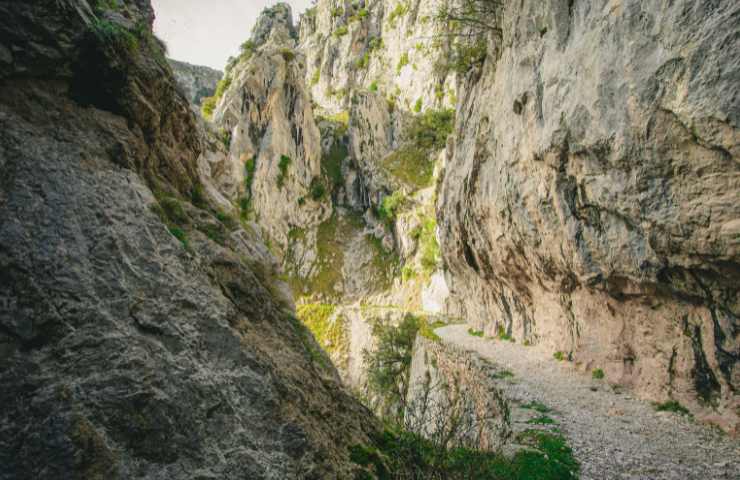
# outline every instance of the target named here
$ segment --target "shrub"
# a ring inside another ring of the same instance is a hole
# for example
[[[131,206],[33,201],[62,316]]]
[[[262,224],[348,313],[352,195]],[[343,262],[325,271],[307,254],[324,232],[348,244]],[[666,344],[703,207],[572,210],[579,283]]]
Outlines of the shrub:
[[[321,73],[320,68],[317,68],[312,76],[311,81],[311,86],[313,86],[319,83],[321,77]]]
[[[409,10],[409,6],[405,3],[399,3],[391,12],[388,17],[388,21],[391,26],[395,27],[396,21],[399,18],[407,14]]]
[[[530,424],[539,425],[551,425],[556,423],[557,422],[553,419],[545,415],[542,415],[535,418],[529,419],[526,423]]]
[[[534,410],[542,414],[547,413],[551,411],[551,409],[541,402],[537,401],[532,401],[522,405],[521,408]]]
[[[487,44],[484,39],[480,39],[471,44],[463,43],[458,43],[453,54],[451,66],[454,71],[461,75],[465,74],[475,66],[479,66],[483,64],[487,55]]]
[[[378,396],[382,402],[386,415],[400,420],[403,414],[403,409],[408,389],[409,376],[414,342],[419,329],[418,319],[412,315],[407,314],[398,326],[381,323],[376,323],[373,328],[373,334],[376,339],[376,348],[371,352],[365,350],[363,354],[367,367],[369,389]]]
[[[322,199],[326,193],[326,188],[321,180],[317,178],[314,178],[311,183],[310,190],[311,197],[314,201],[318,201]]]
[[[420,113],[422,110],[423,106],[423,102],[422,98],[418,98],[416,102],[414,108],[414,112],[416,113]]]
[[[454,129],[455,114],[454,110],[448,109],[443,110],[427,110],[424,114],[416,116],[410,126],[409,130],[409,134],[414,144],[421,148],[427,148],[440,149],[446,146],[447,139]],[[417,103],[421,110],[421,98]]]
[[[682,405],[678,401],[672,400],[663,403],[655,404],[655,409],[658,411],[664,411],[677,413],[683,415],[691,415],[689,410]]]
[[[482,331],[475,330],[471,328],[469,330],[468,328],[468,333],[472,336],[478,337],[482,337],[484,336],[484,332]]]
[[[592,371],[592,378],[595,379],[602,379],[605,377],[605,373],[604,372],[601,368],[597,368]]]
[[[397,72],[397,74],[400,74],[401,70],[406,66],[409,64],[409,56],[407,52],[404,52],[401,56],[398,63],[396,68]]]
[[[201,112],[204,118],[208,120],[211,120],[217,104],[218,99],[213,96],[211,97],[207,97],[203,99],[201,108]]]
[[[169,231],[176,239],[180,241],[184,248],[189,249],[189,244],[186,233],[182,229],[178,227],[169,227]]]
[[[280,52],[283,58],[286,62],[290,62],[294,60],[295,58],[295,52],[289,49],[282,49],[281,52]]]
[[[384,197],[378,210],[378,214],[380,218],[388,223],[395,221],[397,215],[408,199],[402,191],[397,191],[390,195],[385,197]]]
[[[558,351],[553,354],[554,359],[559,361],[563,361],[567,358],[565,353],[561,351]]]
[[[376,93],[378,90],[378,86],[377,81],[374,81],[370,84],[369,89],[370,91]]]
[[[497,338],[500,340],[505,341],[509,341],[514,342],[514,340],[512,336],[506,332],[506,330],[501,326],[499,326],[497,330]]]
[[[340,38],[348,34],[348,30],[347,26],[342,26],[338,27],[337,30],[334,31],[333,36],[336,38]]]
[[[519,451],[510,459],[500,453],[482,451],[461,447],[454,447],[441,441],[433,442],[416,433],[405,431],[397,427],[390,427],[371,437],[371,445],[355,445],[350,448],[350,461],[365,468],[354,478],[401,479],[399,478],[461,480],[476,479],[499,480],[565,480],[576,479],[580,467],[562,436],[535,430],[527,430],[518,436],[517,442],[530,447]]]
[[[285,155],[281,155],[280,159],[278,164],[279,172],[277,179],[277,184],[279,188],[283,187],[285,179],[287,178],[288,170],[289,167],[292,162],[291,158]]]
[[[367,51],[357,60],[356,65],[357,69],[365,69],[368,67],[370,60],[370,55]]]

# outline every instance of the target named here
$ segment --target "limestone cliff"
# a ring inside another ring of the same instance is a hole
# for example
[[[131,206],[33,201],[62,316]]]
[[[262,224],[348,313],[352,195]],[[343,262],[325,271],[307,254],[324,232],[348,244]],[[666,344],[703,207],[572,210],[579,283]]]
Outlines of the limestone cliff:
[[[277,265],[254,226],[231,217],[203,185],[215,183],[201,163],[206,155],[224,155],[199,125],[185,98],[180,94],[160,43],[151,33],[153,13],[148,0],[88,3],[84,0],[0,2],[0,185],[0,446],[0,479],[255,478],[347,478],[350,474],[348,446],[365,440],[376,424],[369,412],[343,391],[335,371],[308,331],[295,319],[292,301],[278,277]]]
[[[223,72],[203,66],[195,65],[170,59],[167,60],[171,67],[178,85],[183,89],[186,96],[193,105],[200,107],[204,98],[213,96],[216,90],[217,84],[223,75]]]
[[[602,368],[611,383],[633,387],[641,397],[657,401],[677,398],[701,418],[738,431],[739,348],[740,204],[738,65],[737,23],[740,9],[736,2],[526,1],[504,2],[485,36],[487,55],[482,68],[460,79],[457,126],[438,205],[442,251],[459,312],[472,325],[491,335],[500,333],[565,354],[584,370]]]

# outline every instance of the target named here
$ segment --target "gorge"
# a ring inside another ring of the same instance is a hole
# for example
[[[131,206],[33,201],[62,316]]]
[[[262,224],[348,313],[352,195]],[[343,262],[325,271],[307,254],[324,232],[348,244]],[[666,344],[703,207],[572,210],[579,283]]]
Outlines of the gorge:
[[[740,5],[733,1],[541,0],[319,0],[298,18],[284,2],[265,9],[223,72],[167,59],[166,45],[151,32],[154,13],[149,0],[0,0],[0,326],[0,479],[287,479],[378,478],[603,479],[738,478],[740,287]]]

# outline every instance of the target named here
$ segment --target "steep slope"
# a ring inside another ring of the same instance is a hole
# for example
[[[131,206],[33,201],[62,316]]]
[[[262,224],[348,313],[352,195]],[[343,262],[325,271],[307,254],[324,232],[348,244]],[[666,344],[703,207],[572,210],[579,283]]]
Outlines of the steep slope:
[[[491,28],[487,36],[488,54],[483,68],[462,79],[454,152],[446,170],[439,205],[442,250],[459,312],[471,325],[495,337],[499,332],[564,353],[582,370],[603,369],[609,382],[632,387],[641,397],[655,401],[680,400],[698,416],[736,432],[738,428],[739,336],[740,235],[739,101],[736,93],[740,72],[737,30],[740,8],[736,2],[546,1],[505,2],[498,14],[486,20]]]
[[[294,317],[292,301],[277,278],[277,264],[252,226],[232,220],[202,185],[212,181],[200,167],[209,144],[174,80],[158,41],[151,34],[153,13],[148,1],[96,2],[92,9],[85,0],[0,2],[0,177],[0,444],[0,479],[119,478],[346,478],[349,474],[348,446],[365,441],[376,425],[370,413],[343,391],[335,371],[305,328]]]

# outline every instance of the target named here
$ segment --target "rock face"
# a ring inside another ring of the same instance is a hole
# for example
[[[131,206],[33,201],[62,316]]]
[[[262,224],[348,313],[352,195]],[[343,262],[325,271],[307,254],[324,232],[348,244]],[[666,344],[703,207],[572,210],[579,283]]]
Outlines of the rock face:
[[[287,4],[279,4],[261,14],[250,41],[243,46],[241,56],[226,74],[226,81],[230,86],[219,101],[213,121],[229,138],[229,158],[236,181],[232,196],[241,198],[244,213],[256,219],[268,237],[281,252],[286,252],[291,229],[315,227],[331,215],[331,205],[315,190],[321,182],[321,147],[319,130],[314,120],[310,101],[305,88],[305,61],[295,47],[295,35],[290,8]]]
[[[178,85],[183,89],[186,96],[193,105],[199,107],[203,99],[211,96],[215,93],[217,84],[223,75],[223,72],[203,66],[194,65],[184,62],[168,59],[168,62],[171,67]]]
[[[351,104],[352,94],[367,89],[383,93],[406,111],[413,111],[419,104],[419,109],[455,107],[455,73],[438,67],[439,61],[450,55],[451,40],[441,35],[440,24],[433,19],[444,2],[440,0],[380,1],[319,0],[301,19],[300,28],[301,49],[307,54],[307,81],[314,99],[324,109],[331,112],[347,110]]]
[[[113,478],[222,479],[349,478],[348,446],[365,440],[376,424],[369,412],[343,390],[334,369],[306,329],[294,317],[292,302],[277,274],[277,264],[252,227],[228,219],[203,189],[198,162],[209,146],[185,98],[180,95],[157,40],[151,35],[152,9],[147,0],[116,2],[117,8],[91,8],[83,0],[0,2],[0,51],[0,357],[0,479]]]
[[[419,335],[416,339],[410,373],[410,383],[405,421],[411,431],[423,431],[427,436],[444,435],[454,435],[454,443],[472,448],[494,451],[502,449],[510,439],[512,432],[508,402],[492,380],[501,376],[504,370],[497,371],[496,367],[482,358]]]
[[[674,2],[670,3],[526,1],[505,6],[487,39],[488,54],[483,68],[462,79],[453,156],[446,169],[438,208],[441,242],[451,288],[460,312],[470,324],[493,335],[500,329],[521,341],[545,344],[568,355],[583,369],[602,368],[611,383],[631,386],[641,397],[657,401],[677,399],[701,418],[738,431],[739,348],[740,224],[740,101],[736,93],[740,72],[736,26],[740,8],[735,2]]]

